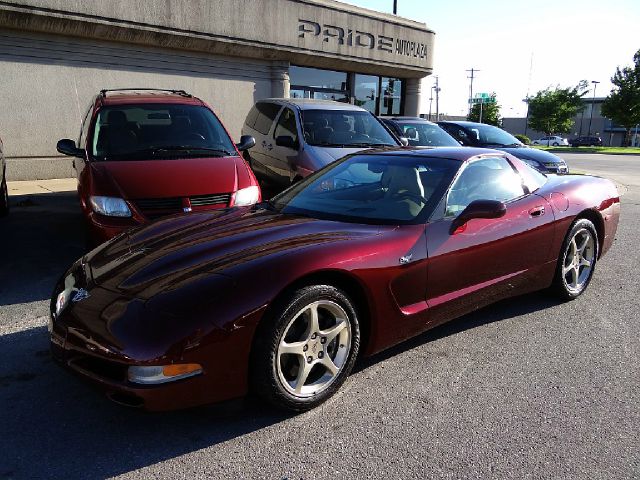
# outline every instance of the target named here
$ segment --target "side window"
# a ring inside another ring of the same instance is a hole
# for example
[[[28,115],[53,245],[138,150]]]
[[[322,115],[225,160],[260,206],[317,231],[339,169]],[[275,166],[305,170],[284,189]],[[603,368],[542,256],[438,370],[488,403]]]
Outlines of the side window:
[[[281,108],[281,106],[277,104],[269,103],[265,102],[261,102],[256,104],[258,112],[254,126],[254,129],[261,133],[266,135],[269,131],[272,124]]]
[[[259,113],[257,107],[257,105],[254,105],[251,109],[247,116],[245,121],[245,125],[250,127],[253,128],[256,120]]]
[[[91,114],[93,110],[93,101],[88,109],[83,121],[79,138],[78,139],[77,146],[80,148],[84,148],[84,144],[85,144],[89,128],[91,121]]]
[[[446,216],[457,215],[475,200],[495,200],[506,202],[524,195],[524,191],[522,178],[514,170],[510,163],[505,158],[497,157],[495,158],[485,158],[474,161],[465,167],[451,187],[447,197]]]
[[[279,118],[274,134],[274,138],[281,136],[288,136],[293,138],[295,143],[298,138],[296,123],[295,114],[290,108],[285,108],[282,112]]]

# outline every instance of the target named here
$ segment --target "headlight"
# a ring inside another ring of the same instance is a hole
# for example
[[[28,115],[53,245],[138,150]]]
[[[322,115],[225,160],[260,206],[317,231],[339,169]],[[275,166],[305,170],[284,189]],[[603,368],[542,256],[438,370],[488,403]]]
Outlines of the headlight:
[[[201,365],[197,364],[174,364],[162,366],[132,366],[128,368],[128,381],[139,384],[159,384],[179,380],[197,375],[203,372]]]
[[[126,203],[122,198],[101,196],[90,196],[90,203],[93,210],[101,215],[117,217],[130,217],[132,216],[131,212]]]
[[[235,195],[234,206],[243,206],[252,205],[257,203],[260,197],[260,190],[258,186],[251,186],[246,188],[238,190]]]

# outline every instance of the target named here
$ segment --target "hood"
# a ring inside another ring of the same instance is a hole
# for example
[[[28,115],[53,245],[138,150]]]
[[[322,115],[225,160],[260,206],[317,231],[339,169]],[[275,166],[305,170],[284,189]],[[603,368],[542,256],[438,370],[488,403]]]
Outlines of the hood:
[[[92,170],[94,184],[93,189],[94,193],[99,195],[116,196],[127,199],[181,197],[222,193],[232,193],[238,189],[238,163],[242,160],[238,157],[209,157],[205,158],[173,159],[134,161],[118,161],[92,162],[90,166]]]
[[[560,163],[564,164],[565,162],[558,156],[546,151],[528,147],[519,147],[517,148],[502,148],[498,149],[508,153],[518,158],[531,160],[539,162],[543,164],[552,163]]]
[[[313,166],[315,170],[318,170],[329,164],[350,154],[369,149],[371,147],[344,148],[340,148],[316,146],[307,145],[305,148],[307,154],[312,160],[314,164]]]
[[[291,255],[294,251],[324,244],[335,244],[378,233],[380,227],[336,222],[282,214],[258,208],[235,208],[220,212],[192,214],[188,216],[169,217],[129,231],[88,254],[85,260],[89,263],[94,283],[104,288],[130,296],[147,299],[162,291],[179,289],[188,284],[192,285],[216,276],[232,276],[231,269],[253,263],[259,263],[277,256]]]

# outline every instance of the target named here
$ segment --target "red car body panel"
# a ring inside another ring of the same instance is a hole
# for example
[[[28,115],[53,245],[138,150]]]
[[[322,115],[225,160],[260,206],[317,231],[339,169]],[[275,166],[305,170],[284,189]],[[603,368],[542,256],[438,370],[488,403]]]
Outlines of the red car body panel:
[[[230,399],[247,394],[251,352],[258,323],[266,320],[275,299],[299,285],[327,282],[344,289],[357,307],[363,331],[363,355],[371,355],[441,323],[497,300],[550,286],[563,239],[577,214],[592,219],[598,231],[601,255],[608,250],[617,227],[620,205],[616,187],[608,180],[584,176],[551,177],[541,189],[508,204],[506,215],[498,219],[474,219],[452,235],[451,217],[415,225],[387,226],[346,223],[278,213],[259,208],[241,208],[162,219],[144,227],[137,228],[93,251],[69,270],[78,285],[92,293],[88,299],[72,305],[51,323],[54,356],[125,403],[141,405],[150,410],[162,410]],[[202,364],[205,374],[162,386],[146,387],[126,382],[126,365],[156,365],[177,362]],[[455,161],[465,161],[487,151],[455,149],[446,153]],[[501,152],[518,168],[526,168],[507,154]],[[442,155],[445,148],[419,154]],[[412,259],[407,265],[398,261],[403,257]],[[531,215],[544,206],[544,214]]]
[[[259,184],[249,166],[236,148],[233,156],[226,157],[170,159],[152,159],[129,161],[93,161],[88,142],[84,149],[86,160],[74,159],[74,165],[78,182],[78,192],[82,210],[86,220],[89,236],[93,243],[99,244],[136,225],[148,222],[150,218],[130,201],[135,199],[186,198],[194,196],[205,195],[230,194],[229,202],[192,208],[193,211],[218,209],[233,206],[235,191]],[[87,139],[93,139],[96,116],[103,107],[116,105],[157,104],[196,105],[209,109],[218,119],[211,107],[197,98],[179,95],[157,94],[120,94],[96,97],[90,116],[91,126],[88,130]],[[93,211],[88,200],[92,195],[120,197],[127,201],[133,217],[106,217]],[[229,137],[228,131],[220,121]]]

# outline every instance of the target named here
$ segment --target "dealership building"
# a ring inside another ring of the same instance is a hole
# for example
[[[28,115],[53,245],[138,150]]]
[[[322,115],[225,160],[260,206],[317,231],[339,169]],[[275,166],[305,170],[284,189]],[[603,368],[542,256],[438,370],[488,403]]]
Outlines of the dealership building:
[[[72,177],[71,160],[56,153],[55,146],[59,138],[78,138],[81,122],[93,96],[102,89],[133,88],[182,89],[210,103],[237,142],[246,115],[256,100],[271,97],[299,97],[331,99],[360,105],[374,113],[385,115],[417,115],[421,99],[420,82],[432,72],[434,33],[422,23],[329,0],[144,0],[140,2],[117,0],[71,2],[67,0],[5,0],[0,3],[0,136],[4,143],[10,181]]]

